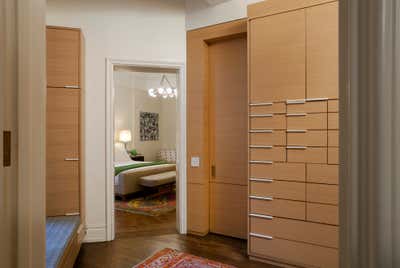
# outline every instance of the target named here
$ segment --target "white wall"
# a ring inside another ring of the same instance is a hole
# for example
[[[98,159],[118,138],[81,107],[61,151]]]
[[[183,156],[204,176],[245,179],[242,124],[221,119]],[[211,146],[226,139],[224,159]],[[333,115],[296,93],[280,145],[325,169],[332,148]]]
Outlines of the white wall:
[[[247,17],[247,5],[253,3],[262,1],[264,0],[235,0],[219,1],[220,3],[216,5],[209,5],[206,1],[200,0],[186,0],[186,29],[190,30],[207,26],[239,19]]]
[[[85,167],[86,183],[86,221],[88,229],[87,241],[101,241],[106,239],[106,188],[106,174],[105,107],[105,62],[108,57],[118,59],[152,61],[164,61],[185,62],[185,13],[184,2],[180,0],[75,0],[48,0],[47,21],[48,25],[55,25],[81,28],[85,37],[86,61],[85,73],[86,91],[86,101],[85,105],[86,123],[85,129],[86,141],[85,147],[86,151]]]

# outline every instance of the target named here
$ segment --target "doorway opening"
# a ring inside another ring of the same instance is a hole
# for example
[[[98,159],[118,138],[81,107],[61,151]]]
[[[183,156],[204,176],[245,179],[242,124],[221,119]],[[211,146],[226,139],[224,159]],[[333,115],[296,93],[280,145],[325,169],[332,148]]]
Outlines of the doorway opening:
[[[107,240],[113,240],[115,236],[130,233],[151,232],[186,233],[186,133],[185,97],[184,68],[183,64],[122,62],[108,59],[107,96],[107,169],[108,180],[107,191]]]

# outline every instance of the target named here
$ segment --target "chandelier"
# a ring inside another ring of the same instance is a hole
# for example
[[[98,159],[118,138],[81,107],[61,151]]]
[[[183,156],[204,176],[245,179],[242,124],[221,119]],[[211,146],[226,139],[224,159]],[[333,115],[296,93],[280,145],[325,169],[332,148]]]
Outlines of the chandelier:
[[[160,87],[158,88],[152,88],[148,89],[148,95],[154,98],[161,97],[165,99],[168,98],[177,98],[177,88],[172,86],[170,82],[165,74],[163,74],[160,84]],[[167,87],[165,87],[165,84],[167,84]]]

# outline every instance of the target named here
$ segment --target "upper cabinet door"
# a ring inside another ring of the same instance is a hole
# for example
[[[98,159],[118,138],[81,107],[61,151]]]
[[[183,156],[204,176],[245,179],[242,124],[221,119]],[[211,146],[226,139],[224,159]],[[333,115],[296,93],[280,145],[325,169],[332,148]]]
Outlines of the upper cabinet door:
[[[250,26],[250,99],[251,103],[277,101],[291,99],[305,99],[305,54],[306,50],[305,29],[305,9],[265,17],[252,20]]]
[[[317,98],[321,97],[338,98],[338,61],[339,57],[338,52],[338,2],[334,2],[332,3],[326,4],[309,8],[306,9],[307,33],[307,98]]]
[[[80,32],[77,30],[63,29],[47,28],[47,83],[48,87],[80,87],[80,79],[79,75],[80,71]]]

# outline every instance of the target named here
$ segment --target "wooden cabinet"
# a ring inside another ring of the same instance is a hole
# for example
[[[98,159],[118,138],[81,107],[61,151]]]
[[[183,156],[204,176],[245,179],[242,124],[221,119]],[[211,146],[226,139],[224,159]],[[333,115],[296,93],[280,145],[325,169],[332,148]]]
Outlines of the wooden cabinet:
[[[249,19],[249,118],[249,223],[248,252],[251,258],[286,266],[305,267],[337,268],[339,264],[338,246],[339,230],[338,204],[339,176],[339,110],[338,77],[338,2],[325,0],[308,0],[304,1],[282,0],[269,0],[250,5],[248,9]]]
[[[47,69],[48,77],[46,123],[46,204],[47,216],[54,216],[80,214],[83,218],[83,206],[82,141],[82,131],[83,127],[81,123],[83,96],[80,80],[81,62],[81,30],[52,27],[47,27]]]

